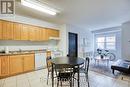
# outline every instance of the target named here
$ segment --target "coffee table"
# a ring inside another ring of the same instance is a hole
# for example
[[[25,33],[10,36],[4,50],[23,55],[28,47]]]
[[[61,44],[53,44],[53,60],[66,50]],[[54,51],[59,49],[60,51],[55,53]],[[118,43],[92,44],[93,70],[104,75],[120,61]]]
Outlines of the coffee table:
[[[100,57],[102,56],[97,56],[93,59],[95,59],[95,65],[97,65],[98,63],[98,66],[100,61],[105,61],[108,67],[109,64],[109,60],[110,61],[109,57],[105,56],[102,58]]]

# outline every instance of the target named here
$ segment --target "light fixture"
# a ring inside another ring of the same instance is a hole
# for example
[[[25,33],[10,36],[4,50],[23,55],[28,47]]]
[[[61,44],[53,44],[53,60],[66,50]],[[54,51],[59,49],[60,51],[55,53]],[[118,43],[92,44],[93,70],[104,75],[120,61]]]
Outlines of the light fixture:
[[[42,12],[52,15],[56,15],[58,11],[54,9],[49,7],[46,5],[42,3],[30,0],[21,0],[21,4],[28,7]]]

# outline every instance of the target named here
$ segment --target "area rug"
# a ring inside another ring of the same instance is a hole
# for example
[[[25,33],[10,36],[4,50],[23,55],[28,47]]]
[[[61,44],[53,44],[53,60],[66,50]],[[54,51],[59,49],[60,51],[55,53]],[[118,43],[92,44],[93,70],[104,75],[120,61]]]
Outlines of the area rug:
[[[108,66],[106,62],[107,61],[99,61],[99,63],[95,63],[95,61],[93,60],[90,61],[90,66],[89,70],[102,74],[113,78],[116,78],[121,74],[118,72],[117,71],[115,75],[112,74],[111,66],[113,63],[113,61],[110,61]]]

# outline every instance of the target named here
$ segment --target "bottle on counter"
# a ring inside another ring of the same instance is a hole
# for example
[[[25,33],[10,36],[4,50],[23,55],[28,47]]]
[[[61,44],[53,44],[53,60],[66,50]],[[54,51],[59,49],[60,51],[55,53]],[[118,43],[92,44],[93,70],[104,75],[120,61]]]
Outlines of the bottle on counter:
[[[5,48],[5,53],[8,54],[9,53],[9,49],[7,45]]]

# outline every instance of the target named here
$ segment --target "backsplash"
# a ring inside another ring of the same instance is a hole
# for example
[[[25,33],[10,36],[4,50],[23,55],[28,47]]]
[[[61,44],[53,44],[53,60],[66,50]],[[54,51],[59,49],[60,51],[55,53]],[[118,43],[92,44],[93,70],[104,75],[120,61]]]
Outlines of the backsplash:
[[[40,50],[44,49],[53,50],[57,50],[58,49],[57,44],[58,46],[58,41],[57,41],[52,40],[48,41],[43,42],[45,41],[41,42],[26,41],[0,41],[0,51],[6,50],[5,49],[7,46],[8,48],[8,50],[11,51],[28,50]]]

